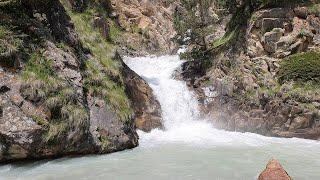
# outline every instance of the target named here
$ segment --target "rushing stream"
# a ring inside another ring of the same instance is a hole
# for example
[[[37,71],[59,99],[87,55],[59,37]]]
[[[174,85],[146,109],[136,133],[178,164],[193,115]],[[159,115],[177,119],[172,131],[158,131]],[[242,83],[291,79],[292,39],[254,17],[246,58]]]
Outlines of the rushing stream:
[[[228,132],[216,129],[205,120],[199,118],[199,113],[195,96],[187,87],[185,83],[173,79],[172,74],[182,63],[177,56],[163,56],[164,57],[129,58],[125,60],[129,67],[138,73],[150,84],[162,107],[165,130],[154,130],[149,133],[139,132],[140,140],[140,146],[134,149],[107,155],[88,156],[75,158],[65,158],[47,161],[42,161],[25,164],[12,164],[0,166],[0,179],[58,179],[77,180],[81,179],[140,180],[180,180],[236,180],[251,180],[256,179],[259,173],[264,169],[267,162],[271,157],[276,157],[293,178],[299,180],[320,180],[320,143],[316,141],[297,139],[271,138],[249,133]]]

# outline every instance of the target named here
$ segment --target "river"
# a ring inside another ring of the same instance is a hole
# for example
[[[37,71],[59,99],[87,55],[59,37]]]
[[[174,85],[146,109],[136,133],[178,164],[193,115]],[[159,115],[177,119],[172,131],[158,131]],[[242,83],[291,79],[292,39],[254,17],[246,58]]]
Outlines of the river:
[[[205,119],[200,118],[197,101],[194,94],[187,87],[186,83],[174,79],[172,75],[177,68],[183,63],[178,56],[163,56],[159,57],[127,58],[125,60],[127,65],[141,76],[149,83],[161,105],[162,109],[165,130],[154,130],[149,133],[139,132],[139,147],[121,152],[104,155],[95,155],[73,158],[64,158],[53,160],[46,160],[29,163],[11,164],[0,166],[0,179],[45,180],[49,179],[68,180],[87,180],[97,179],[120,180],[209,180],[251,180],[256,179],[270,158],[274,157],[278,159],[293,178],[299,180],[320,180],[320,142],[294,138],[290,139],[266,137],[250,133],[228,132],[216,129]]]

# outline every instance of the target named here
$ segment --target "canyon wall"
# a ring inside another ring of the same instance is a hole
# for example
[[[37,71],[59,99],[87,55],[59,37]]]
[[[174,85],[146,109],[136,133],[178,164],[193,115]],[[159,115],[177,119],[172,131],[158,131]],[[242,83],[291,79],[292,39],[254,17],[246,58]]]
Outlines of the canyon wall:
[[[296,137],[314,139],[320,139],[320,124],[319,67],[319,34],[320,21],[319,14],[319,4],[314,1],[310,1],[306,3],[294,2],[286,3],[281,1],[277,3],[272,1],[268,4],[260,4],[255,1],[235,1],[233,7],[228,10],[232,16],[228,23],[222,25],[227,29],[223,36],[219,36],[208,45],[204,51],[198,48],[191,49],[191,55],[204,54],[200,57],[194,56],[192,60],[184,65],[182,75],[198,93],[204,115],[209,117],[217,128],[233,131],[250,132],[271,136],[288,137]]]

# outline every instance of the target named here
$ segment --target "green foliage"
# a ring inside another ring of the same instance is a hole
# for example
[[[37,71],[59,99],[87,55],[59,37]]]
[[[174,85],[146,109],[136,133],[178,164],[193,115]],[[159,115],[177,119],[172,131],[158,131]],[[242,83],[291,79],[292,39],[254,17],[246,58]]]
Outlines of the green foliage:
[[[313,14],[318,15],[316,16],[320,16],[320,4],[319,3],[317,4],[313,4],[308,7],[309,11]]]
[[[3,25],[0,25],[0,56],[7,56],[7,57],[15,53],[21,48],[22,44],[22,40],[16,35],[7,27]]]
[[[108,140],[108,136],[104,135],[103,133],[99,133],[101,134],[99,138],[99,139],[101,143],[102,149],[106,149],[104,150],[108,149],[108,148],[110,145],[111,144],[109,138]]]
[[[49,124],[49,122],[45,119],[44,119],[41,117],[34,115],[33,114],[32,119],[39,125],[44,126],[48,126]]]
[[[92,22],[94,16],[96,12],[96,10],[92,9],[87,9],[85,12],[81,13],[75,13],[71,11],[71,10],[67,8],[69,15],[70,15],[81,40],[84,46],[91,50],[96,59],[103,65],[108,74],[112,74],[114,76],[118,76],[119,74],[119,66],[120,66],[118,62],[112,60],[113,50],[115,47],[110,43],[102,37],[101,33],[96,29],[91,26],[93,25],[87,22]],[[118,28],[116,31],[116,28],[112,28],[112,38],[116,38],[116,37],[120,36],[119,33]]]
[[[257,7],[262,8],[271,7],[288,6],[292,6],[298,4],[306,3],[310,3],[312,1],[308,0],[288,0],[290,1],[286,0],[251,0],[251,4],[253,4]]]
[[[281,85],[287,89],[287,92],[283,95],[289,99],[295,100],[299,102],[307,103],[311,103],[317,100],[320,94],[320,84],[314,82],[308,81],[310,82],[296,82],[288,85],[288,84]]]
[[[231,32],[227,33],[222,37],[213,42],[212,45],[213,48],[217,48],[221,46],[223,46],[227,44],[232,40],[233,40],[237,31],[238,30],[234,30]]]
[[[181,12],[176,12],[174,16],[174,25],[177,32],[179,36],[183,37],[188,29],[191,33],[191,43],[196,44],[196,45],[205,47],[206,45],[204,40],[207,35],[211,32],[213,31],[213,30],[210,25],[212,24],[211,20],[207,17],[209,17],[209,9],[211,5],[213,2],[213,0],[182,0],[182,5],[184,9],[185,7],[186,12],[181,14],[179,13]]]
[[[34,78],[33,77],[41,80],[45,82],[49,82],[53,79],[51,79],[54,75],[54,71],[52,67],[52,62],[44,57],[43,56],[41,53],[36,53],[36,52],[31,55],[29,61],[26,63],[25,67],[25,71],[24,69],[22,76],[24,80],[30,80],[30,78]]]
[[[320,53],[314,52],[305,52],[307,53],[302,53],[290,56],[284,60],[281,64],[281,66],[278,74],[279,80],[281,83],[292,80],[295,81],[305,82],[309,81],[320,82]]]
[[[116,24],[112,21],[110,21],[110,27],[109,27],[110,29],[109,34],[111,42],[116,43],[122,40],[121,34],[122,36],[122,32],[120,28],[121,27],[116,26],[118,25]]]
[[[21,2],[21,0],[1,0],[0,3],[0,9],[2,7],[6,7],[10,6],[15,5]]]
[[[99,31],[93,27],[90,23],[97,12],[104,15],[105,10],[98,8],[89,8],[82,13],[78,13],[72,12],[67,3],[63,3],[67,11],[75,25],[75,27],[83,44],[91,51],[93,58],[86,60],[84,64],[85,72],[84,85],[87,92],[93,95],[104,99],[108,106],[114,111],[115,111],[120,120],[128,120],[132,113],[132,110],[130,106],[130,102],[126,95],[124,84],[123,84],[120,71],[121,65],[119,61],[113,59],[115,45],[103,38]],[[119,42],[122,33],[120,29],[114,22],[110,22],[110,37],[112,42]]]
[[[78,102],[76,90],[64,79],[59,78],[52,66],[52,61],[44,57],[41,52],[34,52],[26,64],[21,76],[22,79],[25,83],[25,88],[22,89],[22,94],[32,100],[37,100],[41,102],[50,110],[51,118],[50,120],[45,119],[35,116],[31,116],[38,124],[43,126],[47,131],[44,137],[45,141],[55,142],[65,134],[69,129],[76,129],[76,131],[83,131],[88,125],[88,119],[89,119],[87,110]]]
[[[99,70],[98,72],[99,67],[93,62],[89,61],[86,62],[87,75],[84,82],[86,89],[95,96],[97,96],[103,98],[107,104],[109,104],[113,110],[117,113],[118,117],[122,120],[127,120],[130,116],[132,113],[132,109],[131,109],[129,100],[126,95],[125,92],[124,86],[120,84],[116,83],[108,78],[108,76],[103,75]]]
[[[67,123],[65,122],[58,122],[56,123],[51,123],[46,133],[43,137],[46,142],[50,142],[59,143],[55,141],[60,137],[64,136],[64,135],[67,131]]]
[[[89,117],[88,113],[85,109],[80,107],[75,104],[71,103],[68,103],[62,107],[61,110],[61,118],[69,120],[67,121],[69,126],[70,127],[79,128],[88,126],[88,121]]]
[[[226,7],[228,2],[226,1],[228,0],[216,0],[216,2],[218,6],[219,7],[223,8]]]

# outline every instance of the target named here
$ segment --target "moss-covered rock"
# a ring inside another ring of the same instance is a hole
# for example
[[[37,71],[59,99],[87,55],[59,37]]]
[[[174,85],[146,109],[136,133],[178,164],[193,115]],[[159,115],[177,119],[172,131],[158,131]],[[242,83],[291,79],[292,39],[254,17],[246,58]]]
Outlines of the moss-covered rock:
[[[0,2],[0,57],[5,57],[6,60],[18,61],[22,67],[12,70],[12,65],[8,67],[1,62],[5,58],[0,58],[0,84],[5,86],[8,90],[0,94],[0,105],[1,109],[0,124],[0,136],[5,138],[0,144],[4,149],[0,158],[0,162],[27,158],[32,159],[62,156],[68,154],[107,153],[135,147],[138,143],[138,138],[134,127],[133,116],[130,102],[125,91],[125,86],[122,75],[121,62],[112,58],[116,47],[115,42],[120,35],[115,23],[106,16],[106,10],[94,4],[80,12],[75,12],[68,0],[19,0],[18,3],[10,3],[4,6]],[[104,38],[100,29],[93,27],[93,21],[98,14],[106,18],[111,24],[110,39]],[[14,147],[21,147],[26,154],[18,154],[14,151],[9,151]],[[28,139],[22,145],[19,138]],[[12,135],[12,123],[16,129]],[[2,55],[10,53],[10,58]]]
[[[292,80],[295,81],[305,82],[306,81],[311,81],[320,82],[320,53],[316,52],[305,52],[307,53],[302,53],[290,56],[284,60],[281,64],[281,65],[280,69],[278,73],[279,81],[283,83],[283,82]]]

